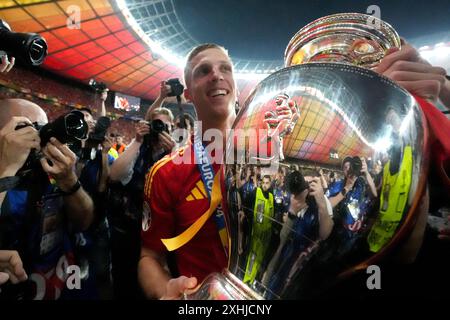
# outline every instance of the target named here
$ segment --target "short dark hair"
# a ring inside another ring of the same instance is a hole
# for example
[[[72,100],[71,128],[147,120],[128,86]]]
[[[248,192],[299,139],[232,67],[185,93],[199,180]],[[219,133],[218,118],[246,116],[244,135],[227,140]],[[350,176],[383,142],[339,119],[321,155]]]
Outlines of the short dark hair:
[[[269,175],[264,175],[262,179],[264,179],[265,178],[270,180],[271,182],[271,176]]]
[[[286,185],[287,191],[291,193],[292,194],[297,195],[304,191],[304,190],[309,188],[309,185],[304,178],[304,176],[299,172],[301,171],[293,171],[288,174],[286,178]]]
[[[351,156],[347,156],[347,158],[346,156],[342,162],[342,167],[343,169],[344,164],[348,162],[351,164],[353,162],[353,158]]]

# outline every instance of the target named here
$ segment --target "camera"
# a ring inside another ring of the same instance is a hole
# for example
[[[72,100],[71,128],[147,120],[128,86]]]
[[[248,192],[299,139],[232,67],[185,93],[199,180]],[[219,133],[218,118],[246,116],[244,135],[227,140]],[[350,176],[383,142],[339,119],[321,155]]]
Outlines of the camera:
[[[33,127],[38,130],[41,142],[41,147],[44,147],[49,141],[51,137],[55,137],[60,142],[67,145],[75,154],[79,155],[81,151],[81,140],[86,139],[88,131],[88,124],[85,122],[83,113],[79,111],[72,111],[64,115],[59,117],[52,122],[42,126],[37,123],[33,123]],[[35,168],[36,163],[39,163],[39,154],[34,150],[32,150],[23,167],[18,171],[26,171]],[[27,124],[18,126],[14,129],[18,130],[30,125]]]
[[[150,128],[150,132],[144,138],[144,144],[145,142],[148,146],[149,145],[158,141],[158,135],[163,132],[165,132],[169,133],[169,129],[168,125],[161,120],[159,119],[154,119],[156,120],[149,121],[148,124]]]
[[[168,96],[181,96],[183,92],[184,88],[184,87],[180,82],[178,78],[173,78],[175,79],[170,79],[166,81],[166,84],[170,86],[171,90]]]
[[[44,38],[35,33],[19,33],[13,32],[8,24],[4,21],[0,19],[0,56],[5,53],[9,56],[11,56],[26,64],[34,66],[38,66],[42,64],[47,54],[47,44]]]
[[[106,134],[109,127],[110,127],[111,123],[110,119],[107,117],[102,117],[104,116],[100,117],[99,117],[97,121],[93,132],[89,134],[89,142],[93,143],[98,144],[102,143],[105,139]]]
[[[90,79],[89,84],[96,92],[102,92],[106,90],[107,88],[106,84],[104,83],[95,81],[95,79]]]

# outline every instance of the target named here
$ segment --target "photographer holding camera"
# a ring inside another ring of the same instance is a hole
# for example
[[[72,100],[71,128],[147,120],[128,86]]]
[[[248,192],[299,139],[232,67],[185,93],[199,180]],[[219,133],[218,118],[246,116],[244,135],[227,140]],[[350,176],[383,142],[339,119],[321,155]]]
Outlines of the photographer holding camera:
[[[149,121],[140,121],[136,126],[136,137],[112,165],[110,175],[111,182],[108,202],[109,206],[108,211],[111,226],[113,274],[115,297],[128,299],[141,296],[137,280],[137,266],[140,254],[140,236],[145,176],[154,163],[170,153],[176,144],[171,137],[173,117],[172,112],[164,107],[153,110],[149,115]]]
[[[86,230],[93,220],[93,202],[81,185],[74,171],[76,156],[72,150],[64,144],[53,136],[41,147],[44,141],[43,129],[37,130],[37,125],[47,124],[47,117],[44,111],[34,103],[20,99],[8,99],[0,101],[0,172],[1,182],[0,249],[17,251],[29,280],[20,285],[12,285],[2,288],[2,295],[8,299],[57,299],[61,297],[68,297],[66,288],[67,270],[60,267],[75,264],[71,238],[74,230]],[[64,125],[69,124],[69,120],[82,120],[76,115],[70,118],[64,118]],[[34,150],[41,151],[42,157],[29,157]],[[31,167],[27,170],[23,169],[31,158]],[[68,135],[72,127],[65,126]],[[53,133],[57,133],[56,126],[52,125]],[[20,268],[20,264],[16,263],[16,268]],[[19,280],[24,280],[23,274]]]
[[[333,219],[335,223],[335,227],[333,235],[333,241],[338,251],[344,254],[359,238],[360,230],[364,230],[364,226],[367,222],[366,214],[373,203],[373,199],[377,198],[377,191],[373,179],[370,174],[364,157],[355,156],[353,157],[348,156],[343,160],[342,167],[344,175],[344,179],[332,183],[326,193],[333,208]]]
[[[92,198],[95,206],[94,219],[92,224],[89,229],[76,235],[77,239],[76,252],[82,264],[82,273],[88,275],[87,279],[92,283],[91,297],[97,299],[110,299],[112,296],[112,285],[110,279],[111,260],[110,257],[110,228],[107,219],[107,210],[106,206],[108,191],[108,182],[110,166],[116,158],[110,154],[112,143],[111,139],[107,134],[110,124],[110,118],[101,115],[96,121],[94,118],[92,112],[88,107],[80,109],[89,127],[88,134],[88,139],[84,140],[81,156],[77,164],[77,174],[81,182],[85,187],[86,191]]]
[[[181,102],[181,97],[183,93],[184,87],[176,77],[175,79],[169,79],[160,83],[160,94],[153,103],[148,109],[145,116],[145,120],[149,121],[152,113],[155,109],[161,108],[166,98],[171,97],[177,97],[178,102]]]

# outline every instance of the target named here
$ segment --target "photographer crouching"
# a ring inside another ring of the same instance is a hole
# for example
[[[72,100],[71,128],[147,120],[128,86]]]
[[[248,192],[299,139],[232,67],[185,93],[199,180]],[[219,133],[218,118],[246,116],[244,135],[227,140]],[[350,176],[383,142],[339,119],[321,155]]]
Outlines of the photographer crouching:
[[[66,284],[68,277],[68,266],[75,265],[73,236],[76,231],[85,230],[90,226],[93,220],[93,201],[83,188],[73,170],[77,160],[76,155],[68,146],[75,148],[87,133],[87,126],[80,112],[71,113],[57,119],[51,124],[44,126],[48,121],[45,113],[37,104],[21,99],[0,100],[0,179],[1,183],[0,198],[1,211],[0,218],[0,250],[12,250],[11,256],[15,258],[0,264],[0,271],[8,275],[12,283],[2,284],[0,296],[6,299],[47,299],[70,298],[73,292],[77,291],[77,296],[83,296],[84,288],[82,284],[79,290],[71,290]],[[22,264],[26,275],[21,272]]]
[[[136,126],[136,136],[126,149],[112,165],[110,172],[110,192],[108,202],[108,213],[111,226],[112,256],[112,270],[114,282],[114,292],[115,298],[124,299],[134,299],[142,297],[137,280],[137,266],[140,255],[140,236],[142,221],[142,211],[145,176],[156,162],[171,152],[175,146],[175,142],[170,135],[173,127],[173,114],[169,109],[163,108],[153,109],[149,116],[149,121],[139,121]]]

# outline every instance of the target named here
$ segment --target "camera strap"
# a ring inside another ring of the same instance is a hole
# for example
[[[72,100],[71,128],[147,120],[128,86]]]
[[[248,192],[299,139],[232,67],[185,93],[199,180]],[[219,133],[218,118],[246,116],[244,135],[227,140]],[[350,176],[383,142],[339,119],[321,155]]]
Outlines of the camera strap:
[[[19,176],[11,176],[9,177],[5,177],[0,179],[0,193],[13,189],[19,185],[21,181],[21,177]]]

